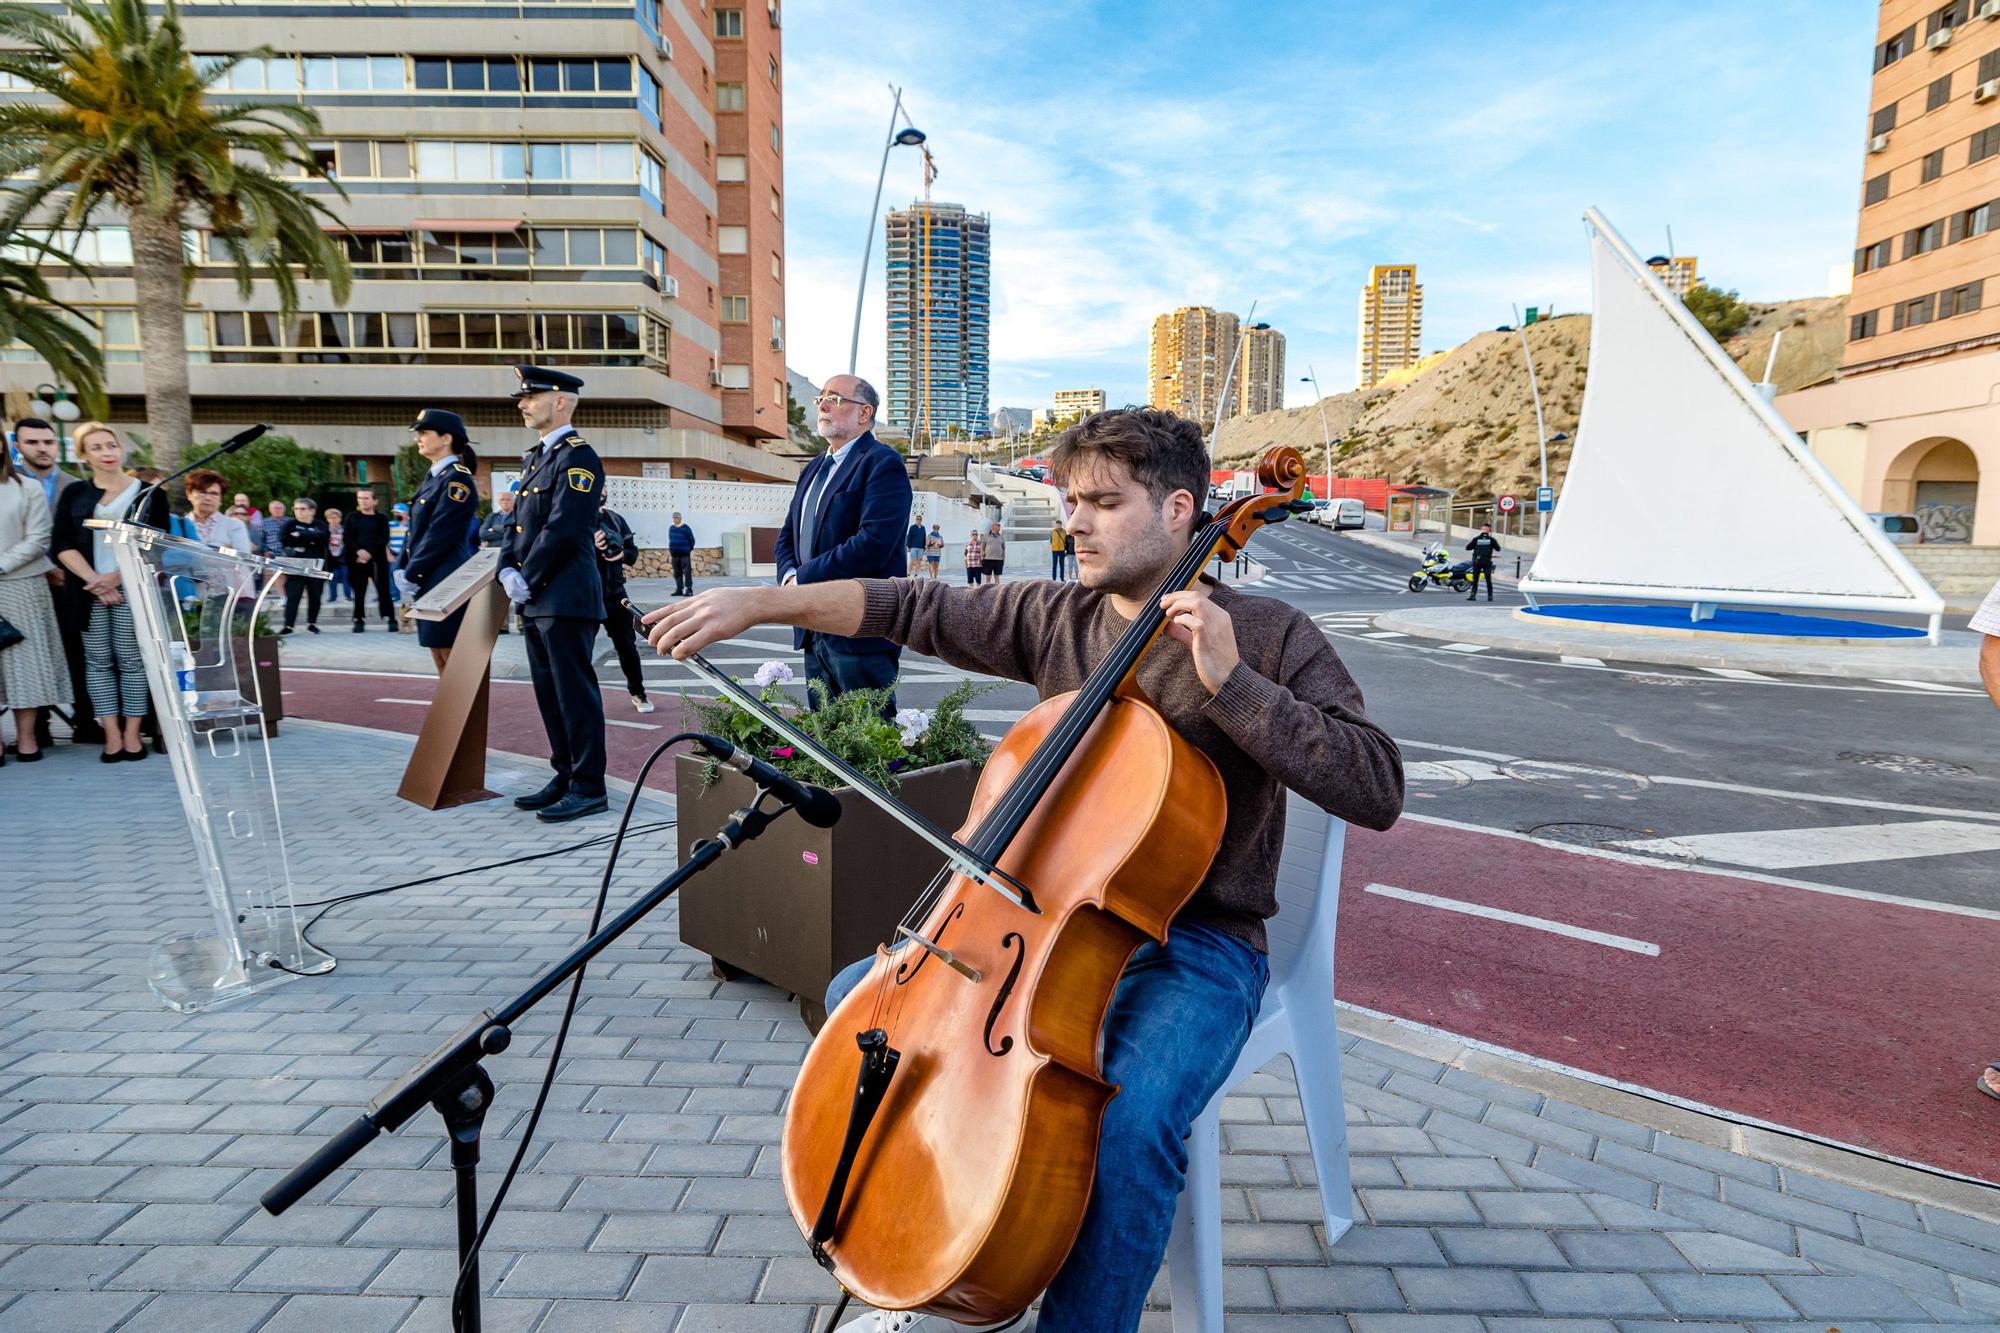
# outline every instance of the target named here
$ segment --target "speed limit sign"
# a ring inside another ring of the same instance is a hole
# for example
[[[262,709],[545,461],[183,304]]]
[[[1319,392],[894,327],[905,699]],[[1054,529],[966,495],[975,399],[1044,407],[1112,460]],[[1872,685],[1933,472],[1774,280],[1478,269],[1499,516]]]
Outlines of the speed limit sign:
[[[1517,499],[1511,495],[1502,495],[1498,501],[1498,507],[1501,513],[1511,513],[1517,508]]]

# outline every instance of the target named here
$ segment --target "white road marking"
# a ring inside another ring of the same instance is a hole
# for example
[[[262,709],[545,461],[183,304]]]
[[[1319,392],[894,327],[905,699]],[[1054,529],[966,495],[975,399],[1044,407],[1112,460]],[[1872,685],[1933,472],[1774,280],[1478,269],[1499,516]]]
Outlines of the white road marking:
[[[1640,776],[1657,785],[1682,786],[1777,798],[1805,803],[1861,807],[1876,811],[1927,815],[1964,820],[2000,822],[2000,812],[1989,812],[1973,808],[1952,808],[1768,788],[1711,780],[1645,774]],[[1399,746],[1432,750],[1490,760],[1503,764],[1519,762],[1523,756],[1513,755],[1396,737]]]
[[[1604,667],[1604,663],[1601,659],[1585,656],[1561,655],[1560,660],[1563,665],[1574,666]]]
[[[1745,831],[1619,842],[1617,846],[1633,851],[1677,855],[1693,854],[1707,860],[1766,869],[1784,869],[2000,850],[2000,826],[1951,820],[1929,820],[1808,828]]]
[[[1649,957],[1659,957],[1661,948],[1656,944],[1470,902],[1447,898],[1377,883],[1365,885],[1365,892],[1415,904],[1525,927]]]
[[[1775,678],[1763,673],[1744,669],[1701,667],[1697,669],[1705,673],[1726,679],[1753,681],[1770,681]]]
[[[1588,847],[1538,837],[1508,829],[1404,811],[1400,819],[1537,845],[1566,854],[1596,858],[1656,870],[1737,880],[1849,899],[1989,921],[2000,921],[2000,911],[1886,894],[1771,875],[1752,870],[1687,865],[1605,848]]]
[[[431,701],[427,700],[400,698],[378,698],[373,701],[379,704],[394,704],[426,707],[430,706]]]
[[[1913,680],[1880,680],[1876,683],[1891,685],[1918,691],[1954,694],[1983,694],[1982,690],[1964,686]]]
[[[649,724],[606,717],[605,721],[606,725],[650,731],[656,731],[663,728],[658,724]]]
[[[1485,645],[1453,642],[1441,645],[1443,650],[1465,654],[1474,654],[1488,651],[1489,645]]]
[[[1384,639],[1402,638],[1409,637],[1405,633],[1396,631],[1370,631],[1363,633],[1362,637],[1379,640]]]

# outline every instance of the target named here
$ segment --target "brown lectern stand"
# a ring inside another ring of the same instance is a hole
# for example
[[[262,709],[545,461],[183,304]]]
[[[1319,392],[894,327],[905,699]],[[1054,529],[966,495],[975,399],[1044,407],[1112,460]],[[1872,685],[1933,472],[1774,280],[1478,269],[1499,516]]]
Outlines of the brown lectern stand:
[[[417,620],[439,621],[465,607],[465,614],[397,795],[432,811],[497,797],[484,784],[491,657],[508,608],[505,595],[495,580],[499,551],[485,547],[415,602],[410,610]]]

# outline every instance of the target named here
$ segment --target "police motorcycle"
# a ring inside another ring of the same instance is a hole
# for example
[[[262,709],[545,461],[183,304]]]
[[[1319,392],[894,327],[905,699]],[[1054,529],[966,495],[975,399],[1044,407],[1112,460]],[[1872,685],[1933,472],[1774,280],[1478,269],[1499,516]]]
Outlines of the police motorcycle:
[[[1454,564],[1442,542],[1432,542],[1423,547],[1421,565],[1408,579],[1408,589],[1413,592],[1420,592],[1429,587],[1437,586],[1448,587],[1454,592],[1465,593],[1469,587],[1470,560]]]

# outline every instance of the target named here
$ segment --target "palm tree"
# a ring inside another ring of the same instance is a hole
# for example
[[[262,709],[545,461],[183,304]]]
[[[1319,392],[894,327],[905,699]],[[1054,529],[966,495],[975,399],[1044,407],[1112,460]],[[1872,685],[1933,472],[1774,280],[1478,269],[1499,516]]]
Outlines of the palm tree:
[[[149,433],[158,465],[170,470],[191,440],[192,427],[183,308],[190,259],[183,238],[189,229],[208,229],[246,298],[257,276],[274,281],[287,320],[296,311],[299,279],[326,281],[336,301],[345,301],[352,283],[347,261],[322,223],[339,224],[336,215],[273,171],[333,179],[314,158],[309,137],[320,128],[315,113],[299,105],[270,102],[209,103],[204,94],[243,59],[270,54],[260,49],[194,65],[172,0],[155,22],[144,0],[60,0],[66,13],[46,13],[18,3],[0,4],[0,37],[19,49],[0,51],[0,69],[45,97],[0,104],[0,177],[33,177],[13,189],[0,222],[0,237],[14,237],[29,225],[78,230],[106,207],[122,212],[130,231]]]
[[[84,313],[54,297],[37,264],[45,259],[71,263],[70,258],[46,242],[17,236],[6,252],[0,252],[0,346],[17,342],[25,345],[48,363],[59,379],[75,385],[87,411],[100,415],[106,411],[102,377],[102,353],[96,339],[86,330],[93,325]]]

